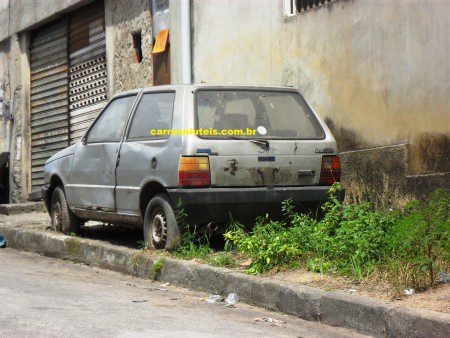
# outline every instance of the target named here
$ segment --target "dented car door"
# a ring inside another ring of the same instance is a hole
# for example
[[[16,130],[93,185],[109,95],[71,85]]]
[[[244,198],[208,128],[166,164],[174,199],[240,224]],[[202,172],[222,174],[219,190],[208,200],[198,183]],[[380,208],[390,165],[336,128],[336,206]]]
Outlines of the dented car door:
[[[127,95],[112,100],[95,121],[76,148],[74,155],[72,169],[72,183],[74,202],[74,206],[79,208],[96,210],[111,211],[115,210],[115,191],[116,179],[115,172],[119,148],[124,129],[136,95]]]

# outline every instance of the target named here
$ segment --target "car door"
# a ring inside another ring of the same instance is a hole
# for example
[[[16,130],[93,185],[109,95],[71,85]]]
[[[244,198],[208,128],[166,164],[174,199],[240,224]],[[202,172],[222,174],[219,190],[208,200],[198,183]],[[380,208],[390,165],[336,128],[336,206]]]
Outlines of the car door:
[[[170,187],[176,185],[177,180],[179,151],[177,147],[181,145],[181,137],[161,135],[163,131],[172,129],[172,124],[175,101],[175,91],[159,91],[157,92],[146,92],[142,94],[129,124],[127,134],[120,150],[120,160],[116,171],[117,175],[117,185],[116,189],[117,199],[117,213],[129,215],[140,215],[140,209],[139,200],[141,188],[148,182],[157,182],[165,187]],[[174,128],[180,128],[178,119],[174,123]]]
[[[111,211],[115,210],[115,193],[114,193],[116,182],[115,172],[118,153],[120,144],[130,111],[136,98],[136,94],[114,98],[100,114],[76,148],[73,159],[72,170],[72,183],[73,195],[75,207],[86,208],[96,210]]]

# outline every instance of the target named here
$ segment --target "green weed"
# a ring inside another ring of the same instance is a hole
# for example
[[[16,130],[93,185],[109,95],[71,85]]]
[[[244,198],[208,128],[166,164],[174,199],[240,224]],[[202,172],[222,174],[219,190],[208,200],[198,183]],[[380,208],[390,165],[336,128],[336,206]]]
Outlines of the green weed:
[[[186,222],[187,214],[184,209],[181,200],[178,200],[177,206],[175,214],[177,222],[181,231],[181,237],[180,242],[177,248],[173,254],[177,257],[185,259],[191,259],[195,258],[198,259],[205,260],[207,256],[214,252],[210,246],[209,240],[206,235],[200,235],[197,230],[197,227],[191,225]]]
[[[357,281],[381,271],[390,278],[395,285],[419,288],[424,288],[435,284],[437,271],[449,269],[449,215],[450,195],[448,191],[438,190],[426,201],[414,201],[402,212],[390,212],[374,209],[370,203],[344,205],[338,199],[339,184],[335,184],[330,190],[330,199],[322,207],[324,216],[320,219],[304,214],[297,213],[291,201],[283,202],[284,221],[272,221],[268,215],[257,220],[253,229],[248,233],[242,225],[235,222],[225,234],[226,246],[251,258],[252,261],[248,273],[259,273],[276,268],[294,268],[301,265],[315,272],[335,272],[352,278]]]
[[[211,266],[224,267],[233,268],[237,266],[237,262],[236,261],[233,257],[231,253],[218,253],[216,254],[210,255],[207,259],[208,264],[213,265]]]
[[[164,266],[164,262],[163,259],[160,258],[153,262],[153,264],[151,268],[151,271],[154,279],[156,279],[158,275],[159,275],[162,270]]]

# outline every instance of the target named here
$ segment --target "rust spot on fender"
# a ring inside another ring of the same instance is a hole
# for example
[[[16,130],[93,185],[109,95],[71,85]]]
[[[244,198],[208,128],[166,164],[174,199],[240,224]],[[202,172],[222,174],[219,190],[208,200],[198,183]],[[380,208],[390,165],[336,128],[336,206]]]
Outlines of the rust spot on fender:
[[[227,164],[229,166],[224,168],[224,172],[229,172],[231,176],[236,176],[236,172],[238,169],[237,165],[237,161],[234,159],[230,160],[229,161],[228,159]]]

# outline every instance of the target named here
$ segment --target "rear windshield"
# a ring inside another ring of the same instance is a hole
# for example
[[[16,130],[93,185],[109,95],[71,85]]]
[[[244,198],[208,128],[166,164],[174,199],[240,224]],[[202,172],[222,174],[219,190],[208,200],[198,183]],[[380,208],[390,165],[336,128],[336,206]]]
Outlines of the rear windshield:
[[[240,90],[199,90],[196,95],[197,129],[213,129],[218,131],[227,130],[243,130],[244,135],[234,134],[242,138],[293,139],[323,139],[325,136],[324,132],[316,118],[300,94],[295,92]],[[203,138],[231,138],[223,132],[217,135],[202,135]],[[253,134],[245,133],[247,129],[256,130]]]

